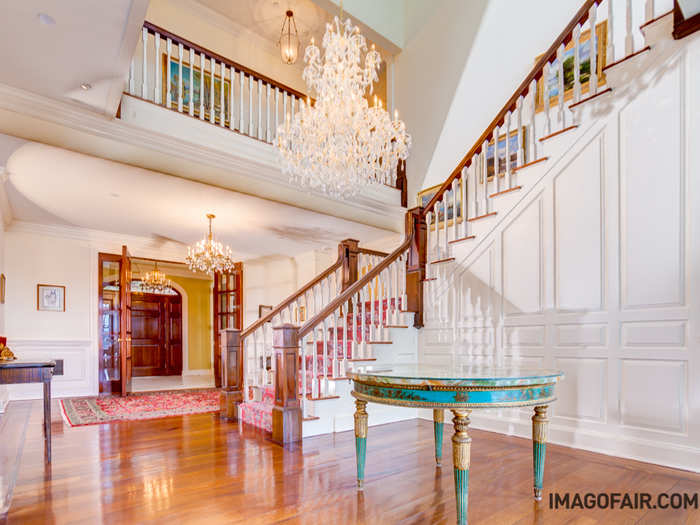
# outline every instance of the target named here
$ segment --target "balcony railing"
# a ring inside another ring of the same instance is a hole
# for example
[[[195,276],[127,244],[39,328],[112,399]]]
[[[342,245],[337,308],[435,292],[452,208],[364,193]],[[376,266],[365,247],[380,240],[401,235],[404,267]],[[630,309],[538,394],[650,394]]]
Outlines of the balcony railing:
[[[142,41],[131,63],[126,93],[133,96],[267,143],[274,143],[278,124],[283,123],[286,115],[292,118],[306,99],[306,95],[294,89],[174,34],[149,22],[144,22],[142,30]]]

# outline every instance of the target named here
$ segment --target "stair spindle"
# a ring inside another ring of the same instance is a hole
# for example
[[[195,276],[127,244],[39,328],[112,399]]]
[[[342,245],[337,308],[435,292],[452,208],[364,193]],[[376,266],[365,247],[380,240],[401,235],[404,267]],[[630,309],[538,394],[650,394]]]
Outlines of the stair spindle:
[[[557,50],[557,77],[558,83],[557,87],[558,97],[558,105],[557,120],[562,130],[565,126],[564,101],[564,70],[563,66],[564,48],[564,44],[561,44]]]
[[[177,95],[177,108],[178,112],[182,113],[183,109],[183,55],[184,49],[182,43],[178,43],[178,72]]]
[[[581,96],[580,69],[580,52],[579,54],[581,25],[578,24],[574,27],[573,34],[574,72],[573,99],[574,103],[579,103]]]
[[[205,112],[204,102],[205,74],[205,54],[200,52],[200,81],[199,92],[200,96],[199,117],[200,120],[204,120]]]
[[[626,0],[626,6],[625,43],[625,56],[628,56],[634,52],[634,42],[632,30],[633,25],[632,14],[632,0]]]
[[[249,118],[248,135],[252,137],[254,136],[254,94],[253,96],[254,88],[254,78],[251,76],[249,76],[249,84],[248,88],[249,92]]]
[[[302,417],[305,418],[309,416],[307,398],[308,394],[307,375],[307,350],[309,339],[309,335],[302,337],[301,344],[301,396],[300,396],[302,408]]]
[[[595,95],[597,92],[598,83],[597,70],[597,46],[595,45],[596,37],[596,25],[597,5],[595,2],[589,10],[590,30],[590,66],[589,89],[589,96]]]
[[[607,0],[608,13],[607,28],[607,45],[606,52],[607,64],[612,64],[615,60],[614,46],[613,39],[613,0]]]
[[[274,115],[274,128],[272,136],[273,139],[276,139],[277,135],[277,129],[279,125],[279,96],[280,92],[278,87],[275,87]]]
[[[462,206],[460,212],[462,226],[461,233],[461,238],[467,237],[468,233],[468,210],[469,206],[468,199],[469,194],[468,191],[468,169],[466,166],[461,170],[460,185],[461,192],[460,199]]]
[[[549,135],[553,132],[551,131],[550,108],[550,91],[549,87],[550,69],[550,63],[548,62],[544,64],[542,84],[543,86],[542,92],[543,90],[544,113],[545,115],[545,127],[544,136]]]
[[[194,50],[195,49],[189,48],[189,88],[188,109],[188,113],[190,116],[194,116],[194,59],[195,55]]]
[[[166,43],[167,56],[166,57],[167,62],[166,63],[166,107],[170,109],[172,108],[172,101],[171,76],[171,64],[172,42],[171,38],[167,38]]]
[[[520,95],[517,100],[516,105],[516,115],[517,137],[517,153],[516,166],[520,166],[525,163],[525,155],[522,125],[522,112],[524,100],[523,95]],[[511,180],[511,185],[516,185],[515,181]],[[512,177],[514,177],[513,173]]]
[[[531,146],[531,155],[530,160],[531,162],[537,160],[537,141],[536,118],[537,94],[537,81],[533,79],[530,84],[529,90],[530,104],[530,117],[529,134]]]
[[[240,88],[239,93],[240,100],[239,117],[239,132],[243,134],[245,121],[244,116],[244,103],[245,79],[245,75],[243,71],[239,71]]]
[[[266,139],[265,139],[268,143],[272,141],[272,136],[270,126],[270,118],[271,108],[270,104],[271,92],[271,86],[268,82],[266,85],[266,129],[265,133]]]
[[[505,179],[504,183],[505,189],[509,189],[512,187],[511,182],[511,153],[510,140],[511,118],[511,113],[509,110],[506,114],[504,124],[505,122]]]
[[[220,121],[219,123],[220,127],[225,127],[225,72],[226,68],[224,63],[220,61],[220,93],[219,97],[220,105],[219,117]]]
[[[262,80],[258,78],[257,88],[258,102],[258,111],[257,134],[257,138],[262,141],[263,138],[262,123],[262,97],[263,87]]]
[[[156,104],[160,104],[162,103],[160,91],[161,82],[160,77],[161,73],[160,54],[160,35],[157,31],[154,34],[155,58],[155,62],[154,93],[154,97],[153,99]]]
[[[453,209],[452,218],[452,240],[456,240],[458,237],[457,229],[458,223],[458,199],[461,193],[461,179],[455,178],[452,183],[452,211]],[[449,255],[449,242],[447,243],[448,251],[448,257]]]
[[[229,110],[228,114],[229,122],[229,129],[233,130],[235,129],[234,106],[234,100],[235,72],[235,68],[232,66],[230,66],[230,72],[229,95]]]
[[[209,110],[209,119],[210,123],[215,123],[215,75],[216,61],[214,58],[210,58],[210,87]]]
[[[148,35],[148,31],[146,27],[142,27],[142,32],[142,93],[141,95],[143,99],[147,99],[148,95],[148,87],[147,82],[148,70],[147,51]]]

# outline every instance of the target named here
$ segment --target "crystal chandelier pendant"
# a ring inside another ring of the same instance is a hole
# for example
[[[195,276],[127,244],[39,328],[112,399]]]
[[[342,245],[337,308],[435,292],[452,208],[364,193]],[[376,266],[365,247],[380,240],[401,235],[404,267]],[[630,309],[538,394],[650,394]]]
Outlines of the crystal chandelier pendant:
[[[146,273],[142,280],[142,290],[151,293],[165,293],[169,291],[171,287],[171,282],[164,273],[158,270],[158,264],[156,260],[154,270]]]
[[[309,89],[317,95],[315,104],[302,103],[292,119],[288,114],[284,123],[277,129],[277,145],[284,171],[289,174],[293,184],[325,193],[335,198],[346,198],[354,195],[370,184],[386,184],[395,186],[398,161],[407,159],[412,140],[396,112],[393,120],[379,101],[370,107],[365,97],[365,92],[373,93],[373,83],[377,82],[381,58],[374,46],[368,51],[365,38],[349,19],[342,23],[336,16],[333,23],[327,24],[322,44],[324,51],[323,62],[320,49],[313,42],[305,49],[303,77]],[[360,61],[364,52],[364,66]]]
[[[212,214],[207,214],[207,218],[209,222],[209,234],[192,247],[188,247],[188,252],[186,260],[190,270],[209,274],[218,273],[225,273],[233,269],[234,263],[231,248],[214,240],[212,229],[212,221],[216,216]]]

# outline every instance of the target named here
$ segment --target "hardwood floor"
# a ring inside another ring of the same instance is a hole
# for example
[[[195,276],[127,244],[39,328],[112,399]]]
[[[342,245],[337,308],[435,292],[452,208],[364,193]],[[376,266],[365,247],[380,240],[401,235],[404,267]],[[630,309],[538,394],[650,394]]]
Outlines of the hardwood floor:
[[[217,524],[222,523],[386,524],[453,523],[455,515],[451,458],[451,427],[445,428],[445,468],[437,469],[434,464],[432,422],[419,420],[369,427],[365,492],[356,492],[354,434],[350,432],[307,438],[302,445],[285,450],[271,443],[258,430],[222,421],[212,414],[74,428],[54,420],[53,465],[44,471],[40,402],[12,402],[8,411],[25,411],[31,403],[31,412],[8,524],[111,523]],[[544,500],[538,505],[532,501],[531,441],[474,430],[471,456],[469,516],[471,525],[593,523],[700,524],[700,510],[549,510],[548,492],[648,492],[654,495],[664,492],[700,493],[700,475],[549,444],[545,472]]]

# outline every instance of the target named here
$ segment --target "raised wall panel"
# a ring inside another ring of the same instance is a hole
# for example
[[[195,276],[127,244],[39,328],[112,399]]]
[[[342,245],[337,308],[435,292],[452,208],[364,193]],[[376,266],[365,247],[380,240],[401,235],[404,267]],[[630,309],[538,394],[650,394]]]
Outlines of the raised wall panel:
[[[509,366],[531,368],[542,368],[544,364],[544,357],[540,356],[527,356],[509,355],[505,355],[504,358],[504,365]]]
[[[621,330],[621,335],[622,345],[628,347],[681,347],[686,345],[686,321],[679,320],[677,321],[656,321],[626,322],[622,323]]]
[[[558,400],[554,405],[554,412],[559,416],[592,420],[604,422],[605,418],[605,410],[607,394],[607,360],[591,358],[555,358],[556,368],[564,372],[565,378],[557,384],[557,396]]]
[[[540,347],[544,345],[545,339],[545,327],[541,325],[537,326],[508,326],[504,327],[504,345],[508,347]]]
[[[607,340],[607,325],[603,324],[563,324],[557,326],[555,332],[557,346],[566,347],[602,347],[606,346]]]
[[[645,90],[620,112],[621,235],[622,273],[621,303],[628,307],[680,304],[684,303],[684,230],[683,225],[684,209],[682,163],[681,124],[680,70],[676,62],[655,84],[653,90]]]
[[[653,430],[661,430],[682,433],[687,429],[686,397],[687,393],[687,361],[644,360],[624,359],[621,362],[620,390],[619,392],[621,424]]]
[[[603,306],[603,252],[602,191],[601,187],[602,169],[602,137],[596,137],[562,171],[555,179],[554,186],[555,254],[555,295],[556,305],[559,310],[600,310]]]
[[[541,233],[542,201],[539,197],[524,209],[504,230],[502,234],[502,288],[503,312],[508,315],[512,315],[520,313],[536,313],[542,311],[542,250]]]

